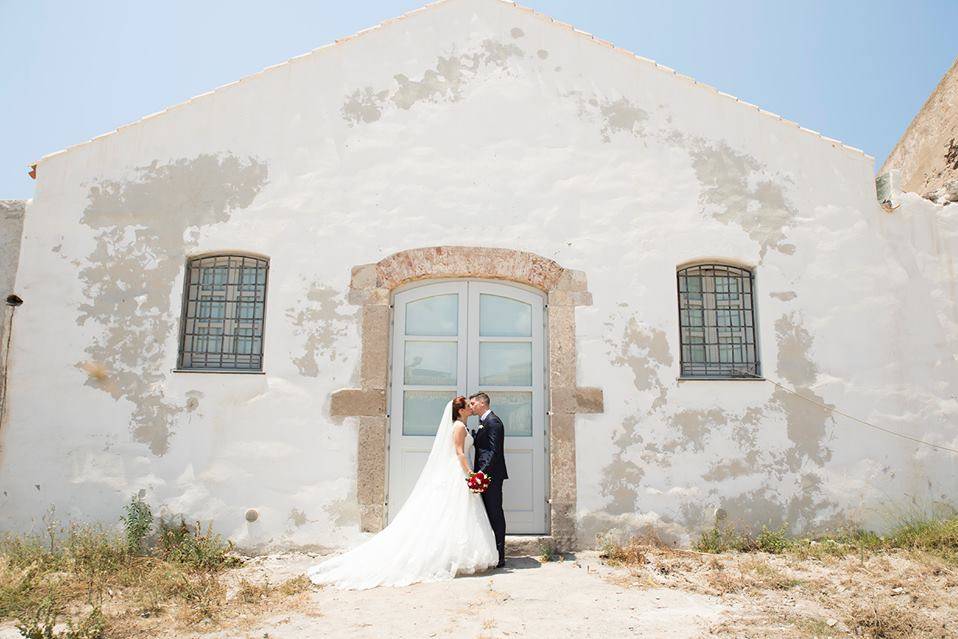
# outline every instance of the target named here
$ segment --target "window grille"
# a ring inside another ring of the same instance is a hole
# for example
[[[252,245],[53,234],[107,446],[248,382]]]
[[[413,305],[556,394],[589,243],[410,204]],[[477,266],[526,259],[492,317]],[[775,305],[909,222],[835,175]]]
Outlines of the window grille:
[[[178,368],[187,370],[262,371],[263,336],[268,260],[244,255],[217,255],[188,259],[187,266]]]
[[[703,264],[680,269],[677,274],[678,284],[681,355],[681,376],[686,377],[727,378],[752,378],[761,376],[756,337],[753,274],[747,269],[718,264]]]

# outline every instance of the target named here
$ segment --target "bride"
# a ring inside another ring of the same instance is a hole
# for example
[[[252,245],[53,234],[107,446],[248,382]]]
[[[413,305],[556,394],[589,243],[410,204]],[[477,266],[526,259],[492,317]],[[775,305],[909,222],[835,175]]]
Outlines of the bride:
[[[498,555],[495,540],[480,494],[471,492],[465,481],[471,471],[467,459],[473,440],[465,425],[470,412],[464,397],[459,396],[446,405],[429,457],[409,497],[389,525],[354,549],[310,567],[306,572],[312,583],[333,585],[345,589],[365,589],[380,586],[403,586],[413,583],[450,579],[459,574],[472,574],[497,565]]]

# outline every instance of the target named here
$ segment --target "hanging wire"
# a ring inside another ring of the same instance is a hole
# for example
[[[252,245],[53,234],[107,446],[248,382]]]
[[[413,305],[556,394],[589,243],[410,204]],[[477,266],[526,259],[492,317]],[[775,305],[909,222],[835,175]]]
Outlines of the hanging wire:
[[[844,412],[838,409],[808,397],[771,379],[757,375],[749,371],[738,369],[733,369],[747,375],[767,382],[785,391],[820,407],[832,413],[836,413],[861,424],[867,427],[923,445],[958,455],[958,449],[933,443],[871,423]]]

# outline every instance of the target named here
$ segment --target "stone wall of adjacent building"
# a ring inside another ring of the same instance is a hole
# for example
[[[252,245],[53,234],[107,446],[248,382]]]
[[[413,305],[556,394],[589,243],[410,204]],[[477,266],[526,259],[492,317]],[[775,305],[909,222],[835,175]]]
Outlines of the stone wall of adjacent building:
[[[900,170],[900,184],[903,191],[916,193],[942,201],[958,201],[958,58],[915,117],[881,168],[880,174],[895,169]]]
[[[21,238],[26,204],[25,200],[0,200],[0,291],[5,297],[15,291],[16,274],[20,251]]]
[[[15,285],[26,202],[22,200],[0,200],[0,292],[3,301],[16,292]],[[5,303],[0,309],[0,369],[0,428],[2,428],[4,411],[6,380],[6,367],[8,348],[8,338],[12,329],[12,324],[15,307]]]

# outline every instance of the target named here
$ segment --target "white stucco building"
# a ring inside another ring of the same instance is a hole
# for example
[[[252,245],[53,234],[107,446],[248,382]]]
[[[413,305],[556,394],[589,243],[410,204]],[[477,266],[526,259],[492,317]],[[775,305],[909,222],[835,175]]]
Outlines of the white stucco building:
[[[713,523],[718,510],[739,526],[786,525],[795,533],[849,524],[883,528],[902,510],[958,506],[956,455],[871,428],[845,415],[943,447],[958,449],[958,205],[939,206],[907,192],[890,213],[876,201],[872,157],[559,22],[500,0],[446,0],[308,53],[38,161],[35,196],[26,205],[15,291],[24,302],[13,313],[0,457],[2,528],[29,531],[52,504],[63,519],[115,521],[123,503],[140,490],[157,511],[208,521],[244,548],[340,547],[388,522],[417,473],[441,407],[452,394],[488,390],[509,431],[506,497],[510,533],[551,534],[566,545],[589,546],[600,532],[646,530],[686,544]]]

